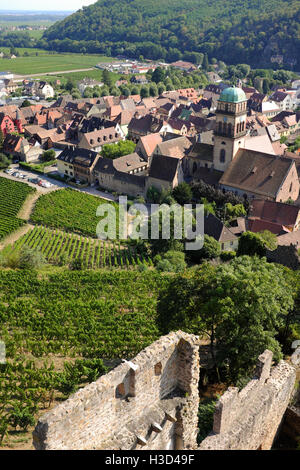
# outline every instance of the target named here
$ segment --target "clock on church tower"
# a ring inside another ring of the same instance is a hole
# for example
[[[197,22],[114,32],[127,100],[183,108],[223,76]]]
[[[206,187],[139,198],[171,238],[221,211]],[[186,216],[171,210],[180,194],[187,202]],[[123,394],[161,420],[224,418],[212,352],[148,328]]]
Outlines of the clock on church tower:
[[[243,148],[246,131],[247,101],[246,95],[242,89],[237,87],[229,87],[222,92],[218,101],[216,113],[216,126],[214,134],[214,152],[213,156],[214,168],[224,172],[236,154],[239,148]]]

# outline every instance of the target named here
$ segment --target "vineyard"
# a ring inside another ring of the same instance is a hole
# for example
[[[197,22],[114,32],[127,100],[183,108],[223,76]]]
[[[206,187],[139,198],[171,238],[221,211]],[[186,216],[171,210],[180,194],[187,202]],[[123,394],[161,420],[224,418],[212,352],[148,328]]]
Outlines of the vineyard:
[[[17,218],[18,213],[20,210],[28,195],[37,190],[24,183],[12,181],[2,177],[0,177],[0,240],[11,233],[24,224],[23,220]]]
[[[65,265],[79,259],[84,269],[110,268],[115,267],[128,269],[132,267],[141,265],[152,266],[153,264],[151,259],[142,255],[137,254],[132,247],[121,245],[120,241],[115,241],[111,243],[104,241],[85,237],[56,230],[56,231],[41,226],[37,226],[17,240],[13,245],[9,245],[4,248],[3,254],[9,254],[19,250],[25,245],[31,248],[37,248],[42,252],[49,263]]]
[[[50,274],[25,271],[0,270],[0,338],[6,345],[7,364],[0,364],[0,444],[11,445],[16,436],[32,428],[42,410],[67,397],[83,384],[94,380],[106,371],[111,362],[105,363],[105,359],[132,358],[142,349],[157,339],[161,334],[156,322],[156,308],[159,290],[166,283],[168,278],[150,270],[144,273],[133,271],[91,271],[71,272],[67,270]]]
[[[87,236],[96,237],[96,228],[101,218],[95,215],[100,204],[107,203],[112,204],[118,216],[118,204],[109,202],[103,199],[81,192],[67,188],[68,189],[58,190],[41,196],[38,200],[31,218],[34,223],[47,226],[53,228],[59,228],[71,232],[79,233]]]

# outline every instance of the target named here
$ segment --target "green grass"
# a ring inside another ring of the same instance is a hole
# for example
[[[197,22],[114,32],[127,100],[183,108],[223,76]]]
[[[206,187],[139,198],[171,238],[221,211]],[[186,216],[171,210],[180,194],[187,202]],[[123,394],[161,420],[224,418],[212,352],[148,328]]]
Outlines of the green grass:
[[[100,62],[110,62],[114,60],[108,57],[96,55],[70,54],[58,54],[60,53],[50,54],[49,52],[36,49],[22,49],[18,49],[21,55],[26,51],[30,54],[38,53],[40,55],[26,57],[22,56],[15,59],[0,59],[0,71],[10,70],[13,73],[21,75],[41,73],[55,72],[80,69],[93,67]],[[10,49],[4,48],[0,48],[3,52],[7,52]]]

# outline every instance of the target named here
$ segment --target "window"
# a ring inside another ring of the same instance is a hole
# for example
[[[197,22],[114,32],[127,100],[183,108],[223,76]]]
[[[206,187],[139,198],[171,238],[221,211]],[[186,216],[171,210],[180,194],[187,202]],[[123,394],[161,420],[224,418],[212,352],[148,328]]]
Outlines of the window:
[[[293,183],[290,184],[289,192],[291,192],[293,187]]]
[[[156,376],[161,375],[162,369],[162,365],[160,361],[159,363],[157,363],[154,367],[154,371]]]
[[[226,153],[224,149],[221,149],[220,154],[220,162],[223,163],[225,162],[225,159]]]

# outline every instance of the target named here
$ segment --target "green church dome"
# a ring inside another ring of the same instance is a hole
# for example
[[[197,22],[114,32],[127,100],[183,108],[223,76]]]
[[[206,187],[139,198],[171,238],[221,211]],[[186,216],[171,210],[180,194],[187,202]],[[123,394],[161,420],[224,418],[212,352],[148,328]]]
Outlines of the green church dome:
[[[247,100],[246,96],[244,92],[241,88],[235,87],[231,87],[224,89],[220,96],[219,101],[231,103],[237,103],[242,102]]]

